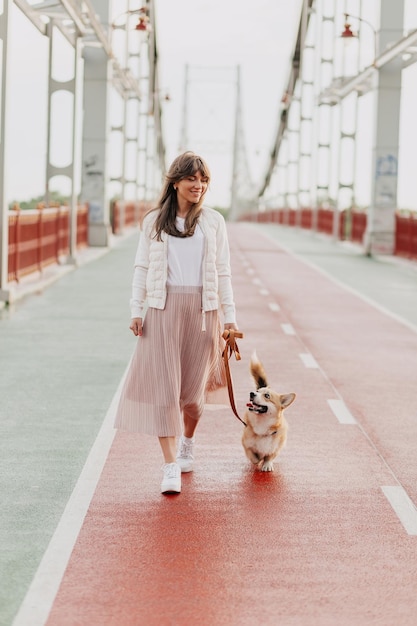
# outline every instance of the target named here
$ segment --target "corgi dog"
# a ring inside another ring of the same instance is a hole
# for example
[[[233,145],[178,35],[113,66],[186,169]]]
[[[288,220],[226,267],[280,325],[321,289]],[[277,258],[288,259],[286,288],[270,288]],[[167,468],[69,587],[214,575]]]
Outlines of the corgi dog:
[[[245,426],[242,438],[242,445],[249,460],[262,471],[269,472],[274,470],[273,461],[286,443],[288,425],[284,416],[284,410],[292,404],[296,397],[296,393],[279,394],[272,390],[268,385],[265,371],[255,352],[250,359],[250,371],[256,385],[256,391],[250,392],[250,398],[245,415]]]

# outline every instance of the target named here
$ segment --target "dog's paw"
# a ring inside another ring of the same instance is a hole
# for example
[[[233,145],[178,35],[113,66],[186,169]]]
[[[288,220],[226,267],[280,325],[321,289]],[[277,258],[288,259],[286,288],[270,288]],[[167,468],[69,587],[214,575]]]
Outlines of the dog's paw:
[[[274,471],[273,461],[267,461],[265,462],[264,462],[261,468],[261,471],[265,472],[269,472]]]

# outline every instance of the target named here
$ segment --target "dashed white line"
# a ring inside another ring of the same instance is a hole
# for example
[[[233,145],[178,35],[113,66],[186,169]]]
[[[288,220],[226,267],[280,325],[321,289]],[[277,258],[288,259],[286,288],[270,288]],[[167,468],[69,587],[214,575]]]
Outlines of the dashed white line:
[[[316,361],[313,356],[309,353],[300,353],[299,355],[306,368],[318,369],[318,365]]]
[[[268,233],[263,233],[273,242],[294,258],[298,259],[301,262],[319,272],[341,288],[355,295],[386,315],[401,323],[410,329],[415,333],[417,332],[417,326],[404,318],[378,303],[376,301],[357,290],[347,285],[341,280],[338,279],[329,272],[314,263],[303,258],[302,255],[296,253],[289,247],[282,244],[281,242],[278,244],[275,238]]]
[[[404,489],[400,486],[383,486],[381,489],[388,500],[403,526],[408,535],[417,535],[417,510],[415,506]]]
[[[263,288],[259,290],[260,295],[267,296],[269,295],[269,291],[265,288]]]
[[[336,399],[329,399],[328,403],[331,409],[338,420],[342,424],[356,424],[356,421],[342,400]]]
[[[252,280],[252,284],[259,286],[261,285],[261,280],[258,278],[253,278]]]
[[[268,305],[271,311],[276,312],[280,311],[280,307],[277,303],[271,302],[270,301],[269,305]]]
[[[246,273],[249,275],[253,275],[255,272],[256,271],[252,268],[248,267],[246,270]]]
[[[296,334],[294,329],[292,325],[288,323],[281,324],[281,326],[284,333],[288,335],[294,335]]]

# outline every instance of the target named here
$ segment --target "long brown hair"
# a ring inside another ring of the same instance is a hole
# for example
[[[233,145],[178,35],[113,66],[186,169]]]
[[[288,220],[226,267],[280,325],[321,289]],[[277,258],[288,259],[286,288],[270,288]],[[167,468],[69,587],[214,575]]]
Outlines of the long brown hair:
[[[163,187],[155,210],[160,211],[154,223],[155,237],[160,242],[162,232],[178,237],[188,237],[193,235],[202,207],[205,191],[201,196],[200,200],[192,206],[186,217],[183,232],[179,231],[176,227],[176,220],[178,205],[176,191],[174,188],[174,184],[183,179],[194,174],[198,171],[210,182],[210,172],[208,167],[203,158],[190,151],[187,151],[177,157],[172,163],[165,177],[165,183]]]

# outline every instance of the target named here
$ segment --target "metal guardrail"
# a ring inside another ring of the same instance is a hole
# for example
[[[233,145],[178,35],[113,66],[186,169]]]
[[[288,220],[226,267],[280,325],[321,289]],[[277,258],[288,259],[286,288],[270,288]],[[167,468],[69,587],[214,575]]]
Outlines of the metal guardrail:
[[[151,203],[143,201],[136,201],[126,202],[120,200],[113,202],[111,208],[111,225],[113,234],[122,234],[126,227],[131,227],[140,225],[145,214],[152,206]]]
[[[411,259],[417,259],[417,214],[411,213],[408,215],[396,214],[396,221],[395,253],[396,255]]]
[[[248,221],[260,223],[277,223],[293,227],[298,227],[319,232],[324,234],[333,235],[334,210],[320,208],[316,211],[306,208],[301,209],[279,208],[242,216],[239,221]],[[417,214],[410,212],[406,214],[397,212],[395,219],[395,244],[394,255],[413,260],[417,260]],[[367,214],[363,211],[344,211],[340,212],[338,239],[362,244],[367,224]],[[349,220],[349,227],[346,226]]]
[[[54,263],[58,264],[69,255],[70,217],[69,209],[66,205],[52,208],[41,208],[33,210],[25,210],[15,209],[8,212],[9,235],[8,258],[8,280],[18,282],[22,277],[37,271],[41,272],[43,268]],[[76,244],[78,249],[88,246],[88,206],[82,205],[77,208],[77,225]]]

